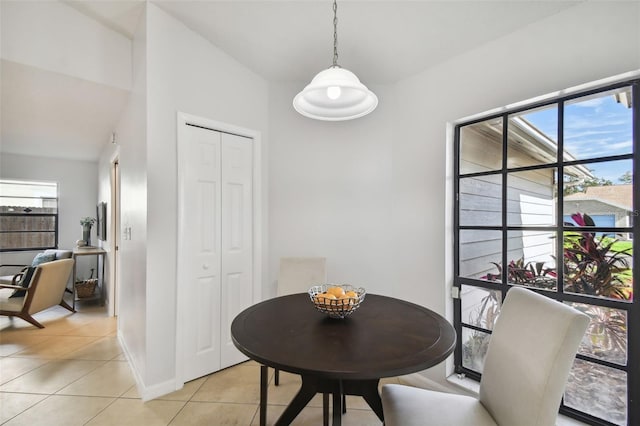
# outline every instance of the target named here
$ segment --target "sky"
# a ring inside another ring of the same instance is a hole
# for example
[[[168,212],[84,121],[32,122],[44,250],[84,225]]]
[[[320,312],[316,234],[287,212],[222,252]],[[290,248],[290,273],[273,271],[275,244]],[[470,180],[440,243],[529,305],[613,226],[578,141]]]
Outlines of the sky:
[[[593,97],[576,99],[565,105],[564,122],[564,150],[577,159],[589,159],[599,157],[632,153],[632,110],[614,99],[613,92],[605,92]],[[557,142],[557,107],[551,106],[522,116],[553,140]],[[619,178],[624,172],[632,170],[632,160],[624,160],[623,161],[588,164],[594,176],[610,180],[613,184],[620,184]]]

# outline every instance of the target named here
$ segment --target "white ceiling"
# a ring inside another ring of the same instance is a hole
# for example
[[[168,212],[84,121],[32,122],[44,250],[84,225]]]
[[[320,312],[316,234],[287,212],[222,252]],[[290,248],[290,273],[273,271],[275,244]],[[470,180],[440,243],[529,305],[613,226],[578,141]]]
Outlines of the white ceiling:
[[[428,68],[581,2],[577,1],[474,0],[470,1],[449,0],[445,1],[416,0],[410,1],[338,0],[339,64],[355,72],[366,85],[390,84]],[[302,87],[320,70],[331,65],[333,52],[333,13],[331,0],[263,1],[153,0],[151,1],[249,68],[271,81],[299,81]],[[126,94],[120,90],[78,81],[66,81],[66,77],[57,75],[44,76],[42,71],[21,69],[18,65],[2,61],[2,152],[96,160],[108,138],[124,105]],[[66,4],[131,39],[144,9],[143,1],[90,1],[66,0]],[[36,99],[22,95],[27,93],[36,93]],[[20,135],[19,143],[12,144],[15,135]]]
[[[111,134],[128,98],[128,91],[111,87],[32,67],[2,60],[2,83],[0,87],[2,95],[2,152],[50,157],[96,161],[105,144],[109,141]]]
[[[338,42],[339,64],[355,72],[365,84],[389,84],[414,74],[443,61],[573,5],[578,2],[548,1],[367,1],[339,0],[338,5]],[[153,0],[157,5],[183,22],[189,27],[254,71],[273,81],[309,81],[318,71],[331,65],[333,56],[333,14],[332,1],[178,1]]]

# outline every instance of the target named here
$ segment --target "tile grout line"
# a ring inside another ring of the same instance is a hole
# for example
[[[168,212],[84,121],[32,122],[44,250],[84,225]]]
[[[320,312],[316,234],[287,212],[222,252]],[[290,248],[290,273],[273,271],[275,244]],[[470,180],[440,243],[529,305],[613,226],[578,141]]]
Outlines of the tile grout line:
[[[118,400],[118,398],[113,398],[113,400],[102,409],[100,410],[92,417],[86,422],[82,425],[85,425],[89,423],[106,410]]]
[[[57,396],[57,392],[59,392],[63,389],[73,384],[95,371],[99,368],[105,365],[108,361],[98,360],[84,360],[87,361],[103,361],[102,364],[97,365],[96,367],[90,370],[85,374],[70,382],[63,386],[59,389],[52,394]],[[76,395],[66,395],[69,396],[78,396]],[[72,360],[64,360],[67,361],[74,361]],[[63,395],[65,394],[60,394]]]
[[[1,383],[0,382],[0,387],[5,385],[16,379],[17,379],[23,376],[49,364],[52,360],[44,358],[30,358],[33,359],[37,359],[46,361],[44,363],[17,376],[5,382]],[[4,358],[8,358],[15,359],[15,357],[2,357]],[[6,392],[8,391],[4,391],[0,390],[0,392]]]
[[[48,335],[49,338],[8,355],[1,358],[22,359],[34,359],[46,361],[41,365],[27,371],[1,385],[8,384],[21,377],[29,373],[33,372],[54,362],[83,361],[102,361],[84,374],[72,381],[64,385],[60,388],[49,393],[12,392],[0,391],[7,394],[42,395],[46,396],[39,401],[27,407],[2,423],[4,424],[32,409],[54,396],[58,396],[62,398],[72,397],[91,398],[99,398],[103,399],[106,397],[92,395],[77,395],[57,394],[64,388],[82,379],[121,355],[121,353],[107,360],[102,359],[98,360],[75,358],[67,358],[67,356],[85,349],[91,345],[109,336],[110,333],[106,334],[82,336],[78,336],[72,333],[92,322],[97,322],[97,320],[91,320],[86,323],[70,329],[64,333]],[[89,342],[68,352],[54,358],[22,357],[16,355],[26,350],[30,347],[50,341],[57,337],[71,337],[96,338]],[[107,397],[113,400],[108,404],[89,420],[90,421],[114,403],[119,398],[115,397]]]
[[[167,424],[167,426],[171,425],[171,424],[179,415],[186,407],[189,401],[183,401],[183,405],[182,406],[169,421]]]
[[[17,413],[12,417],[3,422],[2,424],[4,424],[10,421],[38,405],[52,396],[51,394],[39,394],[42,395],[46,395],[43,399],[33,404],[18,413]]]

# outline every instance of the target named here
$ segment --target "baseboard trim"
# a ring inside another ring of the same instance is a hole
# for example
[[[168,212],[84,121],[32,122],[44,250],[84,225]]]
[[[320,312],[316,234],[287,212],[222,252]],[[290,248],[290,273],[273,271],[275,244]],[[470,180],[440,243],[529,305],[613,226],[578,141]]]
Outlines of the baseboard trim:
[[[159,397],[171,393],[183,386],[177,387],[177,384],[175,380],[170,380],[157,384],[151,386],[147,386],[144,381],[134,362],[132,362],[133,357],[132,357],[125,341],[122,337],[122,335],[118,330],[117,338],[123,350],[124,355],[133,375],[138,392],[143,402],[146,402]]]
[[[176,384],[175,380],[170,380],[154,385],[143,388],[142,397],[143,402],[145,402],[168,394],[176,390]]]

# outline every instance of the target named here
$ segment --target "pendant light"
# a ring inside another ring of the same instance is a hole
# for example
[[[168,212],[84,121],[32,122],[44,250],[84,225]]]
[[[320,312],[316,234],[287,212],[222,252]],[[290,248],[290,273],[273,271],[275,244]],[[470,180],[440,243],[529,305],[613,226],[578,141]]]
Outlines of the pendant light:
[[[298,113],[313,119],[328,121],[339,121],[359,118],[373,111],[379,103],[376,95],[363,85],[355,74],[348,70],[339,66],[337,62],[338,58],[337,45],[337,2],[333,0],[333,6],[334,44],[333,65],[327,69],[320,71],[304,89],[296,95],[293,101],[293,106]]]

